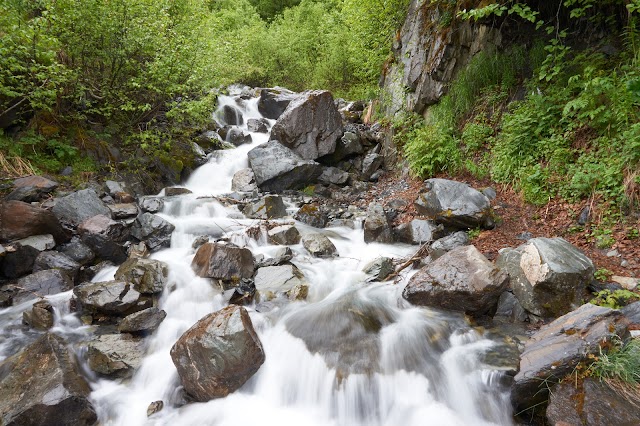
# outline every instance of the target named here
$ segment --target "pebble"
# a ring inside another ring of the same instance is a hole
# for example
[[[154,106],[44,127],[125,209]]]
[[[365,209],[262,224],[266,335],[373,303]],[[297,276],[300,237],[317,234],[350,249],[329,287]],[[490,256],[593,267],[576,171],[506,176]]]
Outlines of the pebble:
[[[619,257],[620,255],[618,251],[616,250],[612,250],[608,252],[607,252],[606,256],[609,257]]]

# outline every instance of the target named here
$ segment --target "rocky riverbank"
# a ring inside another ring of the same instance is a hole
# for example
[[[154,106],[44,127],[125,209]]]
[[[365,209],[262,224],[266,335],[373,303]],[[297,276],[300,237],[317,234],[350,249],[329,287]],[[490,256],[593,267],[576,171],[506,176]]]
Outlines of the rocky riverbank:
[[[362,239],[369,245],[401,244],[408,256],[378,258],[361,268],[362,285],[403,285],[397,305],[442,311],[466,320],[482,337],[492,336],[497,348],[482,360],[487,369],[503,372],[515,414],[525,411],[534,425],[573,417],[589,424],[607,424],[601,406],[615,406],[621,422],[640,422],[634,402],[613,392],[608,385],[588,379],[578,391],[563,380],[619,340],[627,341],[640,325],[640,301],[619,310],[588,304],[592,292],[603,288],[635,290],[639,281],[631,275],[610,283],[596,282],[594,261],[566,239],[540,232],[511,236],[518,243],[488,250],[486,240],[505,241],[491,235],[504,235],[503,191],[440,178],[417,182],[392,176],[384,167],[390,141],[380,124],[363,124],[365,104],[337,101],[326,91],[295,93],[280,88],[257,90],[245,88],[218,109],[218,129],[202,135],[213,146],[248,147],[262,133],[266,142],[247,150],[248,166],[235,172],[230,188],[219,194],[195,193],[185,187],[167,187],[158,195],[136,194],[129,182],[106,181],[72,192],[59,190],[56,182],[38,175],[14,180],[9,194],[0,201],[0,300],[7,316],[21,314],[22,325],[9,322],[1,341],[0,415],[6,424],[92,424],[100,417],[92,403],[90,384],[102,378],[126,384],[139,370],[154,332],[167,320],[164,304],[177,285],[168,264],[154,257],[176,239],[176,226],[166,214],[181,206],[182,199],[225,210],[232,221],[251,220],[251,225],[229,225],[228,229],[200,227],[188,244],[191,272],[211,285],[228,306],[208,314],[179,335],[169,351],[182,387],[178,397],[148,402],[151,417],[166,406],[179,407],[194,401],[204,402],[232,394],[249,382],[265,361],[265,351],[250,313],[265,313],[298,303],[309,307],[321,300],[301,267],[301,256],[330,260],[343,256],[335,229],[362,229]],[[355,306],[342,297],[330,318],[345,318],[343,323],[328,322],[319,334],[340,331],[328,341],[315,339],[306,322],[285,321],[289,333],[302,339],[310,352],[321,354],[340,380],[350,374],[372,374],[383,369],[377,364],[381,330],[398,321],[391,309],[373,305]],[[49,297],[68,291],[67,309],[91,330],[81,338],[65,342],[58,331],[60,313]],[[591,398],[599,394],[600,404],[565,403],[577,392]],[[243,110],[256,96],[261,119],[243,117]],[[254,246],[280,246],[267,257]],[[205,150],[193,147],[203,165],[207,162]],[[309,313],[321,325],[324,315]],[[41,370],[52,380],[38,379]],[[441,345],[435,332],[428,338]],[[110,269],[109,279],[99,279]]]

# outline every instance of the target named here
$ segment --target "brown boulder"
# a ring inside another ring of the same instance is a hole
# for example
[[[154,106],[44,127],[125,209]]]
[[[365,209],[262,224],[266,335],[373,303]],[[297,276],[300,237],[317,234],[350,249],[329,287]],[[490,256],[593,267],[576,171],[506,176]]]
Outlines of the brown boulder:
[[[191,266],[198,276],[226,280],[238,280],[242,278],[252,278],[254,271],[254,260],[251,251],[247,249],[219,243],[206,243],[199,248],[192,262]]]
[[[0,203],[0,241],[9,241],[24,238],[35,235],[51,234],[58,244],[69,240],[69,238],[63,229],[55,215],[49,211],[20,201],[5,201]]]

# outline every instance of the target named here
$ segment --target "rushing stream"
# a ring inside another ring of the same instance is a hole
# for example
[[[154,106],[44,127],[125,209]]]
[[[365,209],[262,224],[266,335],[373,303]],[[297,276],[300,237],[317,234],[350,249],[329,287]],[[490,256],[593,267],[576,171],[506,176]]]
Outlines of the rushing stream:
[[[364,244],[362,228],[335,227],[318,230],[296,222],[301,234],[322,231],[335,244],[341,256],[329,259],[312,258],[300,244],[292,246],[294,263],[304,274],[310,288],[307,300],[283,303],[275,301],[247,307],[264,349],[266,360],[257,373],[239,390],[225,398],[184,405],[179,378],[168,352],[178,337],[202,317],[225,306],[228,297],[205,279],[197,277],[190,267],[195,251],[191,246],[196,237],[207,234],[213,239],[223,237],[268,258],[280,248],[250,239],[243,230],[258,221],[246,218],[234,207],[223,206],[213,196],[230,193],[232,174],[247,166],[247,151],[268,140],[268,134],[252,133],[253,143],[215,153],[209,162],[195,171],[185,185],[194,193],[168,198],[161,216],[176,226],[170,248],[154,253],[152,257],[169,264],[169,283],[158,304],[168,315],[155,333],[147,339],[147,353],[141,366],[130,381],[120,382],[92,377],[92,396],[101,424],[110,425],[327,425],[512,425],[508,393],[501,384],[501,373],[482,364],[480,355],[494,344],[468,325],[462,316],[411,306],[400,297],[407,277],[400,283],[368,283],[361,267],[379,256],[403,258],[415,253],[416,247],[406,245]],[[55,330],[66,337],[87,335],[92,331],[62,309],[71,294],[66,293],[55,298],[59,312]],[[256,98],[237,103],[234,96],[220,96],[221,105],[232,104],[241,109],[246,123],[248,118],[260,118]],[[16,307],[4,311],[0,318],[7,325],[25,308]],[[147,419],[147,406],[158,399],[164,401],[164,409]],[[111,280],[116,268],[107,268],[94,281]],[[293,201],[287,201],[291,214],[296,210]],[[3,341],[23,344],[17,337]],[[246,124],[239,127],[248,132]]]

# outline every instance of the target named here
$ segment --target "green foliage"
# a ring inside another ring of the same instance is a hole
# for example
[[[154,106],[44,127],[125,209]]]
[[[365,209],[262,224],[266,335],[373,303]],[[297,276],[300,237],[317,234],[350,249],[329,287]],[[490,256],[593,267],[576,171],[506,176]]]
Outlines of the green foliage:
[[[640,299],[639,295],[628,290],[621,289],[616,291],[604,290],[596,293],[596,297],[589,302],[592,304],[609,308],[618,309]]]
[[[601,380],[607,379],[620,380],[627,383],[634,384],[640,383],[640,339],[631,339],[625,343],[619,340],[615,348],[606,353],[601,351],[596,361],[589,367],[589,374]]]
[[[611,271],[605,268],[598,268],[594,273],[594,278],[599,281],[603,282],[607,282],[611,277],[613,274]]]

